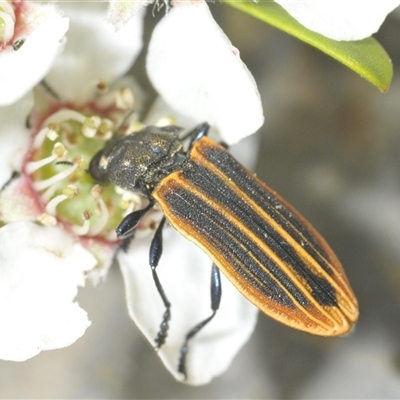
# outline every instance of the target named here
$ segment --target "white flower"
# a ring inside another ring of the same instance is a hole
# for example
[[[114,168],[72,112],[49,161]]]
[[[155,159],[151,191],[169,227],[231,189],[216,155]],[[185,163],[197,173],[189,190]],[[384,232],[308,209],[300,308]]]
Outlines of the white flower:
[[[69,22],[67,18],[63,17],[54,7],[25,1],[16,2],[0,1],[0,26],[4,25],[3,33],[0,29],[0,106],[12,104],[19,99],[41,80],[49,70],[55,58],[63,48],[64,43],[62,39],[67,31]]]
[[[29,120],[31,128],[26,128],[24,116],[32,101],[29,96],[3,111],[0,133],[0,186],[6,184],[0,194],[0,218],[3,224],[0,232],[0,252],[4,265],[0,270],[3,292],[13,300],[13,307],[0,309],[0,317],[9,324],[4,336],[4,358],[18,360],[29,358],[42,350],[66,346],[82,335],[88,324],[85,313],[73,302],[77,285],[83,285],[85,277],[102,278],[106,273],[118,244],[112,232],[121,219],[122,213],[143,206],[141,197],[111,187],[93,190],[93,183],[85,170],[90,158],[124,119],[124,129],[131,131],[142,127],[135,112],[126,119],[135,97],[126,81],[111,83],[126,72],[141,46],[141,15],[137,16],[120,30],[116,36],[99,22],[103,15],[98,11],[99,3],[84,2],[79,4],[79,12],[85,13],[92,6],[94,11],[89,18],[80,19],[69,3],[65,11],[71,20],[69,44],[46,79],[62,100],[57,100],[44,90],[37,90],[35,98],[35,111]],[[173,122],[174,110],[181,111],[184,128],[190,128],[206,119],[212,122],[225,141],[232,142],[252,133],[262,124],[263,118],[259,96],[254,81],[228,40],[213,20],[204,2],[197,9],[183,5],[171,10],[155,33],[150,45],[152,49],[169,48],[161,58],[150,51],[148,65],[149,75],[170,108],[164,112],[165,119]],[[185,334],[196,324],[211,314],[209,289],[211,262],[202,252],[169,227],[164,230],[164,253],[158,268],[161,282],[172,304],[172,317],[166,342],[158,352],[165,365],[178,380],[184,379],[177,371],[179,353]],[[252,332],[256,321],[257,310],[229,283],[224,280],[221,308],[212,322],[191,341],[187,361],[189,384],[204,384],[225,370],[236,353]],[[141,222],[140,229],[127,253],[120,251],[116,254],[124,276],[129,313],[153,345],[165,310],[150,273],[148,250],[154,226],[161,217],[159,212],[151,212]],[[188,19],[198,26],[203,23],[204,43],[197,32],[190,32],[191,39],[171,46],[176,26],[186,27]],[[218,69],[207,69],[201,79],[196,71],[181,69],[179,78],[172,66],[196,62],[198,54],[205,68],[209,59],[225,67]],[[199,95],[198,107],[203,107],[206,99],[214,105],[206,111],[183,107],[182,99],[191,98],[202,84],[206,96]],[[24,279],[27,270],[37,274],[33,280]],[[20,176],[8,181],[12,171],[20,171]],[[21,326],[27,329],[26,336],[16,335]],[[166,86],[163,82],[169,70],[172,77]],[[53,294],[56,302],[45,307],[39,306],[52,301]],[[35,324],[34,340],[28,335]],[[236,80],[230,87],[226,75]],[[10,251],[3,250],[3,243],[10,244]],[[49,271],[49,262],[55,263],[54,271]],[[235,121],[244,131],[234,130]],[[56,310],[59,314],[53,320],[49,318]],[[170,89],[176,89],[172,96],[167,96]],[[255,105],[253,110],[245,104]],[[87,119],[84,114],[94,115]]]
[[[359,40],[366,38],[377,32],[387,15],[400,4],[400,0],[387,0],[375,1],[353,0],[276,0],[286,11],[303,25],[309,29],[335,40],[342,40],[346,41]]]
[[[81,2],[78,7],[77,2],[62,2],[63,12],[70,18],[71,24],[68,34],[68,41],[62,55],[55,60],[55,64],[46,78],[46,82],[55,89],[61,99],[84,103],[93,95],[93,90],[100,79],[110,83],[117,77],[123,76],[129,69],[136,59],[142,47],[143,13],[138,13],[116,33],[111,25],[105,22],[105,3],[95,1],[93,2]]]
[[[42,227],[30,222],[15,222],[4,226],[0,230],[1,255],[0,272],[0,315],[2,327],[0,334],[0,358],[8,360],[23,361],[36,355],[41,351],[55,349],[71,345],[78,338],[83,335],[90,323],[85,312],[74,301],[78,286],[83,286],[85,273],[96,265],[96,258],[59,227]]]
[[[175,111],[199,121],[208,121],[228,144],[235,143],[258,130],[264,120],[257,87],[245,65],[240,59],[239,52],[231,43],[213,19],[205,2],[192,3],[182,3],[172,8],[154,30],[147,57],[147,70],[153,84],[162,97]]]
[[[107,13],[107,19],[116,29],[120,29],[129,21],[133,18],[148,5],[154,1],[152,0],[142,0],[138,1],[134,0],[126,1],[113,0],[109,0],[110,5],[109,5]]]

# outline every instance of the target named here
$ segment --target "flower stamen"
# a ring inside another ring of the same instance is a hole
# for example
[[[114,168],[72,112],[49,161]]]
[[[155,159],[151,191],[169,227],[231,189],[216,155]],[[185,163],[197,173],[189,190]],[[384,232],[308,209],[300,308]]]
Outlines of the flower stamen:
[[[12,5],[7,2],[1,2],[0,11],[0,43],[6,43],[11,40],[14,35],[15,21],[15,14]]]
[[[65,179],[71,175],[78,167],[79,166],[74,164],[68,168],[53,176],[47,179],[42,180],[33,182],[33,186],[35,190],[40,191],[46,189],[52,185],[53,185]]]
[[[109,87],[106,81],[102,79],[101,79],[97,82],[96,87],[96,88],[99,94],[103,94],[107,92],[109,88]]]
[[[104,118],[101,123],[98,129],[98,137],[105,140],[109,140],[113,135],[113,133],[114,125],[112,121],[106,118]]]
[[[43,213],[38,220],[46,225],[56,225],[59,221],[78,236],[89,236],[94,239],[99,236],[108,241],[117,242],[114,229],[123,216],[124,212],[131,212],[141,207],[144,199],[126,192],[117,193],[112,185],[105,187],[95,185],[88,171],[89,160],[104,146],[104,141],[110,139],[117,128],[121,125],[121,121],[128,122],[127,114],[135,121],[137,116],[117,108],[115,101],[118,90],[122,99],[128,100],[133,98],[130,90],[117,89],[100,96],[93,109],[91,104],[86,108],[80,108],[78,112],[73,109],[61,108],[46,118],[33,140],[33,148],[30,152],[23,169],[31,178],[32,188],[38,192],[43,209]],[[110,99],[108,103],[101,103],[106,98]],[[65,201],[75,197],[74,201]],[[101,83],[97,89],[101,90]],[[104,90],[108,86],[104,83]]]
[[[83,114],[77,111],[69,109],[61,109],[54,113],[50,116],[44,121],[43,125],[48,126],[51,122],[58,123],[64,122],[70,120],[74,120],[80,123],[83,123],[87,117]]]
[[[58,131],[60,130],[60,126],[58,124],[52,123],[47,126],[41,129],[35,137],[33,143],[33,149],[37,149],[41,146],[42,146],[46,138],[53,140],[52,138],[54,138],[58,137]]]
[[[46,189],[41,196],[43,203],[47,203],[49,202],[51,198],[57,190],[59,188],[60,182],[57,182]]]
[[[92,226],[89,232],[89,236],[95,236],[99,234],[106,227],[108,220],[109,216],[109,212],[107,207],[104,201],[100,196],[103,189],[100,185],[96,185],[92,187],[91,193],[92,197],[96,200],[96,204],[100,215],[100,217],[96,225]]]
[[[138,194],[121,188],[116,185],[115,192],[121,197],[118,206],[124,211],[122,215],[124,217],[134,211],[143,208],[143,198]]]
[[[32,174],[32,173],[46,165],[50,164],[52,162],[57,159],[65,159],[67,152],[63,144],[58,142],[54,145],[52,152],[52,155],[40,160],[28,162],[26,166],[26,171],[28,174]]]
[[[132,110],[134,107],[135,103],[135,99],[132,90],[128,88],[121,88],[116,92],[115,97],[115,101],[116,107],[122,110]]]
[[[48,132],[47,130],[46,136],[49,140],[54,141],[59,137],[58,131],[59,133],[60,128],[59,124],[53,123],[49,123],[48,128]]]
[[[57,224],[57,220],[55,216],[45,213],[43,213],[36,218],[38,222],[45,226],[54,226]]]
[[[91,212],[87,210],[82,214],[83,224],[80,226],[74,225],[72,226],[72,230],[76,235],[81,236],[87,235],[89,233],[90,225],[90,219],[92,215],[92,213]]]
[[[67,199],[71,199],[75,197],[79,194],[79,190],[77,186],[73,185],[67,185],[64,189],[62,194],[59,195],[55,197],[48,203],[47,204],[45,208],[46,213],[50,214],[51,215],[56,215],[56,208],[58,204]]]
[[[101,122],[102,122],[100,117],[95,115],[96,116],[87,117],[83,123],[82,126],[82,133],[85,137],[90,138],[91,138],[95,137],[99,127],[100,127]]]

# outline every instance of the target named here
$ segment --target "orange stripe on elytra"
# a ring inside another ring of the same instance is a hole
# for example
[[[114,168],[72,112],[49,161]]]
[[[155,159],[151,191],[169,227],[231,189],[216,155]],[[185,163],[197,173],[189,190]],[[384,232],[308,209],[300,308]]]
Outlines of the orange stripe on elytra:
[[[168,191],[174,191],[174,187],[180,187],[201,198],[225,216],[229,215],[232,217],[231,211],[218,203],[212,202],[200,192],[197,189],[191,182],[184,179],[181,172],[176,172],[165,178],[162,185],[153,192],[153,196],[158,201],[166,215],[168,220],[182,233],[197,244],[216,261],[217,265],[227,274],[229,278],[237,283],[244,293],[252,292],[251,298],[259,308],[268,314],[290,325],[295,326],[300,329],[300,326],[309,325],[311,321],[316,328],[321,328],[325,335],[329,332],[337,333],[338,324],[347,330],[349,329],[345,327],[348,323],[336,309],[326,308],[318,304],[304,287],[296,285],[307,297],[314,309],[314,312],[304,307],[298,303],[294,297],[269,270],[262,265],[252,253],[251,257],[258,262],[257,263],[284,291],[297,307],[297,311],[302,310],[302,313],[294,313],[292,309],[279,305],[268,299],[269,306],[265,308],[266,297],[255,288],[252,288],[248,282],[232,267],[227,263],[222,254],[199,233],[199,229],[177,218],[171,213],[170,208],[163,198]],[[246,227],[243,227],[248,237],[262,249],[267,254],[290,276],[289,271],[286,264],[266,245]],[[290,314],[302,323],[293,324],[285,315]],[[233,241],[243,247],[234,236],[230,235]],[[231,223],[238,223],[237,219],[233,216]],[[277,317],[278,309],[285,313]],[[305,316],[308,320],[306,325],[304,321]]]
[[[331,268],[335,275],[335,279],[325,271],[313,257],[280,225],[249,196],[244,192],[219,169],[204,156],[202,149],[211,146],[218,147],[224,152],[223,147],[218,145],[208,138],[204,138],[194,145],[190,155],[190,159],[204,167],[224,181],[227,186],[239,197],[245,201],[259,215],[281,235],[292,247],[299,256],[307,265],[313,273],[323,277],[335,289],[338,294],[337,299],[340,302],[347,317],[353,320],[357,319],[358,313],[354,295],[351,291],[340,263],[329,247],[323,239],[318,233],[298,212],[288,205],[286,201],[278,196],[276,196],[280,202],[299,218],[304,225],[313,233],[313,235],[332,258],[334,264],[325,258],[304,236],[295,226],[291,224],[292,228],[310,245]],[[270,188],[254,176],[253,177],[261,186],[265,186],[268,191],[273,192]],[[284,218],[284,216],[276,209],[274,210]],[[246,169],[245,172],[250,174]],[[284,219],[289,223],[288,219]]]

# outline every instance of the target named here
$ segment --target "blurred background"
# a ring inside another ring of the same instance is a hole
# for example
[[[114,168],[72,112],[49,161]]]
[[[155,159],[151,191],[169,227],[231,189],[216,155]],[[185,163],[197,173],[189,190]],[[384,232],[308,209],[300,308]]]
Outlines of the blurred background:
[[[43,353],[23,363],[0,361],[0,398],[33,398],[208,399],[314,399],[400,398],[400,75],[400,18],[392,14],[376,36],[391,56],[395,70],[393,83],[388,93],[383,94],[355,74],[316,50],[279,31],[224,5],[210,4],[213,14],[231,40],[240,50],[242,58],[254,75],[262,97],[266,119],[265,125],[259,133],[260,147],[256,169],[259,176],[300,210],[324,236],[341,259],[359,301],[361,317],[353,333],[343,338],[320,338],[292,330],[262,315],[251,339],[234,360],[230,369],[207,386],[190,387],[177,383],[164,368],[151,346],[142,336],[128,316],[124,299],[123,280],[117,267],[112,270],[107,281],[98,288],[88,287],[80,291],[78,301],[88,313],[92,323],[86,334],[71,347]],[[148,38],[154,21],[150,11],[147,18]],[[139,81],[145,85],[145,77]]]

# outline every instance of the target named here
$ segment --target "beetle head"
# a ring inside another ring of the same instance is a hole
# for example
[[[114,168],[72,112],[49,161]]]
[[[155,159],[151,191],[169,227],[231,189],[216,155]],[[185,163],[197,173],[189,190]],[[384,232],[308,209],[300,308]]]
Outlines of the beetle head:
[[[178,156],[183,153],[183,146],[177,135],[183,129],[175,126],[162,127],[164,128],[152,127],[147,127],[140,131],[127,135],[116,135],[106,144],[104,148],[97,153],[91,161],[89,167],[89,171],[93,178],[101,182],[111,182],[124,189],[139,192],[143,194],[148,195],[161,179],[181,166],[182,157]]]

